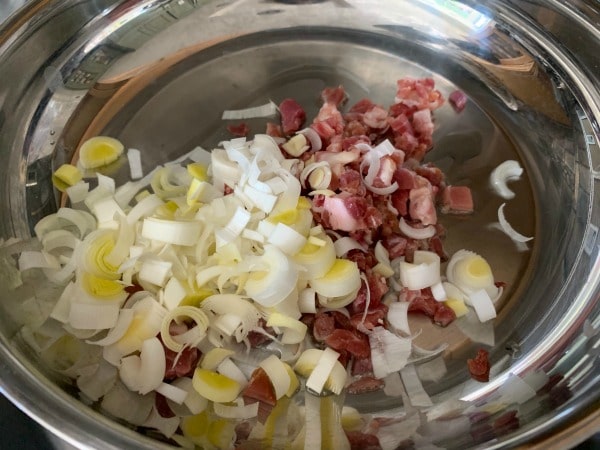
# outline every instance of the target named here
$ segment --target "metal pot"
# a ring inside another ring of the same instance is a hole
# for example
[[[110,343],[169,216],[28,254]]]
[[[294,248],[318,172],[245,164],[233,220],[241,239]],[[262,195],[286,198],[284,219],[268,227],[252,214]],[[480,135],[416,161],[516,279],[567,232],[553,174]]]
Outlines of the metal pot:
[[[438,445],[452,448],[563,447],[582,441],[598,428],[600,319],[599,203],[595,197],[599,165],[600,109],[599,12],[593,1],[532,1],[268,0],[35,0],[0,27],[0,149],[2,153],[0,237],[28,238],[34,224],[61,204],[51,185],[52,169],[73,158],[82,140],[100,133],[118,137],[130,147],[143,149],[145,170],[201,144],[207,148],[226,137],[219,118],[222,111],[292,95],[316,110],[315,94],[324,86],[343,84],[353,99],[369,96],[382,102],[393,94],[395,80],[404,76],[432,76],[445,94],[460,89],[470,97],[468,107],[459,114],[448,108],[436,115],[435,148],[427,157],[445,170],[450,180],[472,186],[477,212],[468,220],[447,219],[449,251],[467,246],[488,256],[497,278],[508,282],[505,299],[495,325],[495,343],[490,352],[493,379],[484,385],[469,381],[464,362],[477,346],[455,329],[430,332],[423,343],[449,342],[446,358],[448,373],[439,382],[424,385],[437,405],[453,399],[488,408],[489,415],[479,424],[472,416],[465,434],[448,433],[441,437],[425,425],[419,432],[434,434]],[[25,300],[53,295],[52,286],[26,286],[11,291],[9,272],[3,270],[0,324],[0,381],[3,393],[26,413],[65,440],[81,448],[161,448],[165,445],[109,418],[79,400],[76,388],[44,364],[22,338],[21,327],[32,320],[17,307]],[[517,246],[494,226],[498,206],[505,201],[493,194],[488,185],[488,173],[504,159],[520,159],[526,175],[513,185],[516,197],[507,203],[506,215],[515,228],[536,238],[525,246]],[[530,380],[537,375],[547,381],[534,397],[498,404],[498,395],[517,378]],[[402,406],[386,397],[374,395],[347,400],[367,413],[403,414]]]

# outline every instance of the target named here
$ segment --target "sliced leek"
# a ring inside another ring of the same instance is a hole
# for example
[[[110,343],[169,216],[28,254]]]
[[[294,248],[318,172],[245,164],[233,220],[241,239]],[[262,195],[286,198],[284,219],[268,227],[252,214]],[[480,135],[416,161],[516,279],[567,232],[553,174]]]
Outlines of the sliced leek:
[[[120,157],[124,150],[123,144],[119,141],[113,138],[104,136],[98,136],[89,139],[83,143],[79,150],[79,162],[84,169],[92,169],[105,166],[115,161]]]
[[[194,389],[203,397],[211,401],[219,403],[227,403],[235,400],[243,387],[238,382],[216,372],[200,368],[196,368],[192,380]]]

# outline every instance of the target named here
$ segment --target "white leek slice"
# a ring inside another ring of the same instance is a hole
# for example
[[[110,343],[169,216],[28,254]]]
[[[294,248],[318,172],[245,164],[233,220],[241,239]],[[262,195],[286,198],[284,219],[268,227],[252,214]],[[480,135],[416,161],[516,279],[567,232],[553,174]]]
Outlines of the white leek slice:
[[[187,297],[188,293],[187,289],[182,282],[175,277],[171,277],[165,285],[164,290],[164,303],[165,307],[169,310],[173,310]]]
[[[333,369],[339,358],[340,354],[330,348],[326,348],[321,355],[315,367],[306,381],[306,388],[318,394],[321,393],[326,382],[331,374]]]
[[[275,355],[271,355],[262,361],[259,365],[265,372],[268,376],[274,388],[276,399],[278,400],[286,394],[290,388],[291,378],[283,362]],[[326,379],[328,375],[324,378]]]
[[[134,317],[134,311],[131,309],[121,309],[116,323],[105,337],[101,339],[96,341],[92,341],[88,340],[87,343],[95,345],[103,346],[110,345],[115,343],[122,338],[127,331]]]
[[[237,164],[229,159],[225,150],[221,149],[214,149],[211,153],[211,169],[213,177],[213,185],[222,192],[225,185],[232,187],[238,183],[241,177],[242,172]]]
[[[64,230],[52,230],[45,235],[41,241],[43,249],[47,252],[51,252],[58,249],[70,249],[72,250],[81,242],[75,235],[68,231]]]
[[[65,190],[68,196],[71,203],[73,204],[77,204],[83,201],[87,197],[89,190],[89,183],[81,181],[71,186],[67,187]]]
[[[298,280],[298,271],[295,266],[282,251],[273,245],[266,245],[264,253],[260,260],[269,268],[258,272],[252,272],[249,277],[244,286],[245,292],[249,296],[256,302],[266,307],[271,307],[284,300],[292,292],[296,285]]]
[[[365,252],[365,249],[359,242],[352,238],[348,237],[341,237],[334,242],[335,253],[338,258],[343,258],[350,251],[356,249]]]
[[[242,389],[248,384],[248,379],[242,371],[230,358],[226,358],[219,364],[216,371],[220,374],[225,376],[235,381],[240,385]]]
[[[453,284],[468,294],[481,289],[488,289],[494,286],[494,278],[490,267],[487,261],[482,257],[473,252],[466,250],[458,250],[451,258],[447,265],[446,274],[449,282]]]
[[[307,326],[302,322],[286,315],[276,312],[274,312],[269,315],[267,322],[267,326],[272,327],[279,327],[285,329],[284,335],[281,341],[284,344],[296,344],[303,341],[307,331]]]
[[[154,396],[150,395],[142,396],[130,390],[122,382],[117,382],[106,394],[103,398],[100,405],[101,409],[118,418],[125,420],[130,423],[137,425],[141,425],[148,417],[154,405]]]
[[[267,117],[274,116],[278,111],[277,106],[271,100],[269,102],[263,105],[246,108],[242,109],[234,110],[224,110],[222,114],[222,120],[236,120]]]
[[[432,294],[435,300],[439,302],[444,301],[448,298],[444,286],[444,285],[441,281],[431,286],[431,288]]]
[[[399,337],[382,327],[375,327],[369,335],[369,341],[371,349],[371,356],[373,368],[373,372],[376,378],[382,379],[391,373],[398,371],[405,367],[408,361],[412,348],[412,339]]]
[[[153,190],[156,195],[163,199],[170,199],[181,196],[185,194],[192,180],[186,169],[178,165],[167,165],[153,172],[151,184]]]
[[[187,395],[182,403],[189,409],[192,414],[198,414],[205,410],[208,405],[208,400],[197,393],[193,386],[192,379],[185,377],[180,377],[173,381],[171,385],[186,391]]]
[[[410,238],[417,239],[426,239],[430,238],[434,236],[436,231],[435,226],[431,225],[422,228],[418,228],[412,227],[406,223],[405,218],[401,217],[399,222],[399,226],[400,230],[406,236]]]
[[[319,294],[325,297],[340,297],[348,295],[358,290],[361,284],[360,272],[356,263],[352,261],[343,259],[336,259],[333,265],[323,277],[312,279],[310,281],[310,285]]]
[[[72,302],[69,311],[69,323],[74,329],[89,330],[97,330],[106,329],[114,327],[117,323],[119,315],[119,305],[114,303],[106,304],[101,303],[93,304],[88,303]]]
[[[167,281],[172,274],[172,264],[171,262],[154,259],[148,259],[143,261],[138,274],[139,280],[159,286],[164,287]]]
[[[83,271],[87,272],[101,278],[116,279],[121,278],[117,271],[118,267],[107,262],[105,257],[113,251],[115,243],[115,233],[110,230],[97,230],[87,235],[81,245],[81,251],[78,253],[80,258],[79,265]]]
[[[211,401],[218,403],[226,403],[235,400],[241,391],[242,387],[238,382],[216,372],[203,369],[197,368],[194,373],[192,381],[194,389],[203,397]]]
[[[326,243],[322,246],[316,245],[310,241],[302,248],[302,250],[293,257],[294,261],[303,267],[304,270],[300,273],[301,278],[310,280],[323,277],[332,267],[336,260],[336,254],[334,244],[330,237],[325,235],[318,235]]]
[[[163,319],[160,328],[161,338],[165,346],[171,350],[177,352],[181,351],[185,346],[181,343],[174,340],[170,333],[170,326],[173,321],[177,324],[182,323],[182,317],[190,319],[195,323],[200,336],[203,337],[205,334],[209,324],[209,320],[206,314],[201,309],[191,306],[179,306],[166,314]]]
[[[243,297],[235,294],[217,294],[208,297],[201,302],[200,307],[203,311],[217,315],[234,314],[240,318],[240,324],[235,333],[237,341],[240,342],[245,339],[248,333],[257,327],[259,320],[261,316],[259,312],[253,304]]]
[[[481,322],[486,322],[496,317],[496,311],[493,303],[491,299],[485,289],[482,289],[473,293],[469,297],[470,301],[478,317]]]
[[[74,282],[70,282],[64,289],[58,300],[55,304],[50,314],[50,317],[62,323],[68,323],[69,319],[69,311],[71,302],[78,290]]]
[[[201,361],[200,366],[201,368],[209,370],[215,370],[223,360],[236,354],[233,350],[222,348],[216,347],[205,353]]]
[[[230,419],[244,420],[253,418],[257,416],[258,412],[259,402],[255,402],[247,405],[240,406],[226,405],[219,403],[214,403],[213,408],[216,415],[223,418]]]
[[[152,215],[158,207],[164,205],[163,200],[159,198],[156,194],[151,194],[141,200],[128,212],[127,216],[127,220],[129,224],[134,224],[143,217],[146,217]]]
[[[503,203],[498,210],[498,219],[501,227],[504,232],[513,240],[519,243],[524,243],[529,241],[533,239],[533,237],[527,237],[517,232],[510,224],[505,217],[504,211],[505,203]]]
[[[394,302],[389,305],[387,316],[387,320],[391,326],[396,332],[400,332],[408,336],[411,334],[409,325],[408,320],[408,312],[409,302]]]
[[[306,349],[300,356],[294,366],[294,371],[300,375],[307,378],[309,377],[319,362],[324,351],[317,349]],[[324,385],[324,388],[336,394],[340,394],[345,385],[347,376],[346,371],[339,361],[336,360],[332,369]]]
[[[510,181],[519,179],[523,172],[523,170],[518,161],[512,160],[507,160],[496,167],[492,172],[490,176],[490,182],[492,187],[498,195],[505,199],[511,199],[515,196],[514,192],[507,187],[507,182]]]
[[[158,338],[153,337],[144,341],[141,346],[140,355],[132,355],[122,359],[119,371],[120,377],[123,382],[130,390],[135,391],[143,395],[155,389],[161,385],[165,373],[166,365],[166,360],[163,346]]]
[[[186,201],[188,205],[192,205],[196,203],[208,203],[216,198],[220,197],[222,194],[211,184],[206,181],[201,180],[194,178],[191,183],[188,189],[186,196]]]
[[[130,176],[132,180],[137,180],[143,178],[143,171],[141,159],[141,153],[138,149],[129,148],[127,154],[130,171]]]
[[[119,217],[119,229],[117,239],[111,252],[106,255],[105,261],[112,266],[119,266],[127,258],[129,251],[135,240],[135,230],[127,221],[127,217],[123,215]]]
[[[322,141],[320,135],[316,131],[309,127],[298,131],[297,134],[303,134],[310,142],[311,150],[316,151],[321,150],[322,146]]]
[[[24,271],[36,268],[45,269],[60,269],[60,264],[58,260],[52,255],[46,252],[24,251],[19,256],[18,264],[20,271]]]
[[[45,234],[53,230],[70,228],[73,225],[78,231],[78,237],[81,239],[88,233],[96,228],[96,221],[90,213],[84,211],[71,209],[72,208],[60,208],[57,213],[48,215],[40,220],[34,227],[34,231],[38,239],[42,239]]]
[[[91,138],[83,143],[79,150],[79,162],[84,169],[92,169],[107,165],[115,161],[120,157],[124,150],[124,147],[122,143],[116,139],[103,136],[97,136]]]
[[[176,386],[162,382],[155,390],[164,396],[168,399],[178,404],[182,404],[185,400],[188,394],[187,391]]]
[[[151,411],[149,416],[146,419],[141,425],[142,426],[148,428],[155,429],[159,431],[168,438],[170,438],[174,435],[178,428],[180,422],[180,418],[175,416],[173,417],[164,417],[160,415],[155,406]]]
[[[113,197],[106,197],[99,200],[92,205],[91,211],[97,219],[99,228],[116,228],[114,218],[119,215],[124,215],[123,211]]]
[[[276,246],[287,255],[294,255],[300,251],[305,245],[307,241],[307,238],[299,233],[294,229],[283,223],[277,223],[273,231],[268,238],[268,242]]]
[[[307,138],[302,134],[296,134],[294,137],[290,138],[287,142],[282,145],[282,148],[290,155],[296,158],[300,156],[310,148],[307,144]]]
[[[303,187],[309,187],[314,190],[321,190],[329,188],[332,178],[332,171],[328,161],[321,161],[308,164],[303,170],[300,177],[300,180]]]
[[[312,288],[304,288],[299,294],[298,306],[301,313],[305,313],[314,314],[316,313],[316,291]]]
[[[269,193],[263,192],[247,184],[243,189],[243,193],[248,197],[257,208],[266,213],[270,213],[273,209],[278,199],[277,196]]]
[[[145,238],[155,240],[161,242],[185,246],[194,246],[198,241],[202,231],[202,227],[200,223],[195,221],[186,221],[164,220],[152,217],[144,219],[141,235]]]
[[[102,396],[106,395],[115,384],[118,377],[118,369],[102,359],[98,364],[97,368],[93,373],[83,374],[77,378],[76,383],[82,394],[94,402],[99,400]]]
[[[76,167],[70,164],[63,164],[53,173],[52,178],[53,185],[60,191],[64,193],[67,188],[79,183],[82,179],[82,174],[80,170]]]
[[[440,282],[440,258],[436,253],[427,251],[420,251],[418,250],[414,252],[413,264],[403,261],[400,262],[400,282],[410,290],[420,290]]]
[[[104,356],[106,360],[116,365],[120,358],[140,349],[142,344],[145,340],[155,336],[160,332],[161,326],[166,310],[151,297],[147,296],[137,302],[132,308],[134,311],[134,318],[124,335],[115,343],[104,347]]]
[[[114,195],[116,186],[115,184],[115,180],[114,179],[99,172],[97,172],[96,175],[98,182],[98,186],[101,188]]]

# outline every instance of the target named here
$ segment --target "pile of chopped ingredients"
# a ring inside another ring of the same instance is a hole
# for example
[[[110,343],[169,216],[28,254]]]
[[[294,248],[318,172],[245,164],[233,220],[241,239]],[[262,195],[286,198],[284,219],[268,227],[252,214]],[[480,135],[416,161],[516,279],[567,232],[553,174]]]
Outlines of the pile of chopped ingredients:
[[[344,112],[339,111],[347,98],[342,86],[323,90],[321,111],[305,129],[306,111],[293,99],[227,115],[227,119],[279,112],[281,123],[267,123],[267,133],[225,141],[210,153],[200,148],[143,176],[139,150],[128,149],[132,180],[116,188],[114,179],[96,172],[97,186],[91,190],[80,169],[93,170],[121,158],[125,147],[115,139],[97,136],[81,145],[78,166],[64,165],[54,173],[54,185],[67,194],[72,205],[42,219],[35,227],[39,248],[20,253],[19,270],[42,270],[50,281],[64,287],[47,319],[39,328],[23,327],[22,335],[54,366],[75,380],[83,399],[108,414],[147,429],[154,429],[182,447],[223,448],[396,448],[407,435],[398,432],[395,421],[367,421],[354,409],[343,405],[343,396],[381,390],[415,407],[433,406],[421,383],[433,356],[441,356],[446,346],[426,350],[414,345],[407,314],[422,313],[443,328],[464,314],[486,324],[497,315],[494,304],[503,291],[484,258],[464,248],[450,257],[443,250],[444,231],[436,213],[469,214],[474,210],[469,187],[448,185],[440,169],[421,160],[432,146],[433,112],[445,102],[431,79],[400,79],[394,103],[387,109],[364,98]],[[467,364],[474,379],[487,382],[490,368],[485,349]],[[228,126],[232,133],[247,134],[248,127],[243,123]],[[504,168],[512,178],[519,167]]]

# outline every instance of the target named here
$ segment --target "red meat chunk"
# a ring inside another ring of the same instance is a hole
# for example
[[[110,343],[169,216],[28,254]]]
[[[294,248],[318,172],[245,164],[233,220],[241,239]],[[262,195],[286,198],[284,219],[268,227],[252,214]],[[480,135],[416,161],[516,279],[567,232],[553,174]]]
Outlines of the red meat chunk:
[[[281,116],[282,128],[284,134],[289,135],[299,130],[306,118],[306,113],[299,103],[298,103],[293,99],[289,98],[282,101],[279,106]]]
[[[488,358],[489,353],[483,349],[479,349],[474,359],[468,359],[467,362],[468,368],[471,376],[474,380],[482,382],[488,382],[489,380],[490,364]]]

